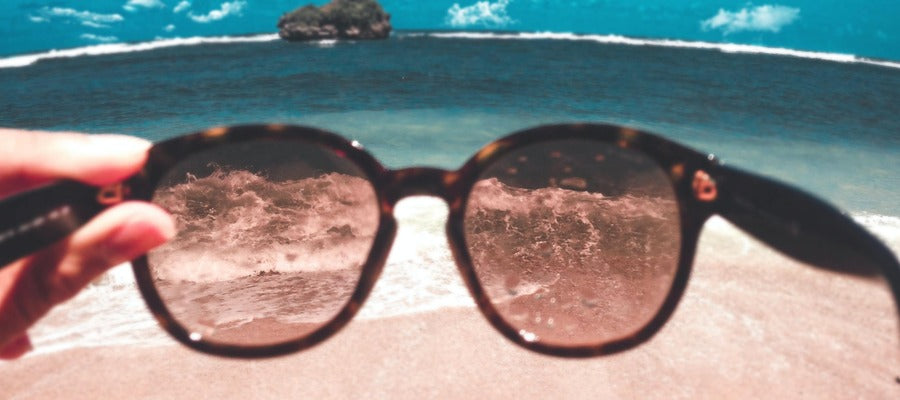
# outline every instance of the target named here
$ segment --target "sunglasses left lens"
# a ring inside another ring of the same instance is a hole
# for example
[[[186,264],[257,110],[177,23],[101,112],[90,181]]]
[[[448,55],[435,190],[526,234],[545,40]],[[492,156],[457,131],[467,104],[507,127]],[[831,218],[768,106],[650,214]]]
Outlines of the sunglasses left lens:
[[[357,165],[324,146],[298,141],[252,141],[225,145],[194,154],[178,163],[165,174],[153,194],[153,201],[170,211],[176,219],[178,234],[172,241],[148,254],[147,260],[155,289],[173,318],[189,332],[213,343],[243,346],[265,346],[303,338],[330,322],[351,298],[378,228],[379,214],[374,188]]]

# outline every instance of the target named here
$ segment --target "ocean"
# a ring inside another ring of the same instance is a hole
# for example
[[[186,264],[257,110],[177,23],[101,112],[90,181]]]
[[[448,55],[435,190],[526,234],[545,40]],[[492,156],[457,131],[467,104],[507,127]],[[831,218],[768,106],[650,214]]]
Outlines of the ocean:
[[[455,169],[487,143],[509,132],[541,124],[578,121],[615,123],[652,131],[700,150],[716,154],[727,163],[789,182],[831,201],[883,238],[896,251],[900,251],[900,82],[900,64],[827,53],[803,52],[755,46],[553,33],[398,31],[387,41],[286,43],[271,35],[166,39],[140,43],[100,45],[0,59],[0,126],[29,129],[127,133],[156,141],[212,126],[264,122],[274,122],[314,126],[337,132],[360,143],[390,168],[421,165]],[[473,304],[455,269],[442,231],[447,208],[434,198],[406,199],[397,210],[401,227],[384,275],[358,318],[377,318]],[[144,310],[127,268],[118,267],[70,303],[58,308],[32,332],[38,352],[104,345],[163,345],[172,343]],[[709,229],[725,224],[716,219]]]

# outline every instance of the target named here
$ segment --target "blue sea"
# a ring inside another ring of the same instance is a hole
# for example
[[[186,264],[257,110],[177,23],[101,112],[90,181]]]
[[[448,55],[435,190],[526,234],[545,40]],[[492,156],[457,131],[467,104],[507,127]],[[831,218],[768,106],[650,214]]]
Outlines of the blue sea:
[[[609,122],[648,130],[716,155],[730,164],[791,183],[831,201],[873,230],[897,250],[900,243],[900,64],[839,54],[720,43],[626,38],[621,36],[481,31],[401,31],[384,41],[287,43],[272,34],[171,39],[98,45],[0,58],[0,126],[28,129],[126,133],[157,141],[212,126],[261,122],[276,122],[321,127],[359,141],[388,167],[425,165],[456,169],[482,146],[510,132],[540,124],[576,121]],[[464,287],[445,284],[458,281],[441,228],[446,208],[434,200],[416,198],[399,209],[401,228],[390,263],[401,264],[379,284],[380,298],[362,309],[362,319],[473,304]],[[38,348],[49,351],[79,346],[169,342],[144,311],[126,269],[119,268],[37,329]]]
[[[483,145],[509,132],[541,124],[570,121],[608,122],[647,129],[719,156],[726,162],[797,184],[851,211],[900,216],[900,115],[900,63],[866,61],[827,53],[789,52],[763,47],[660,40],[641,40],[599,35],[403,31],[386,41],[291,43],[280,41],[275,35],[161,40],[134,44],[111,44],[0,59],[0,125],[15,128],[127,133],[156,141],[211,126],[259,122],[278,122],[321,127],[360,141],[387,166],[430,165],[455,169]]]
[[[896,0],[865,0],[850,3],[844,0],[786,0],[759,2],[739,0],[444,0],[379,0],[398,30],[495,30],[533,32],[564,32],[756,45],[768,47],[853,55],[888,60],[900,60],[900,26],[897,22],[900,6]],[[309,3],[321,5],[329,0],[96,0],[88,2],[77,0],[4,0],[0,5],[0,55],[13,55],[79,47],[96,44],[144,42],[160,38],[166,39],[202,36],[228,36],[272,32],[280,15]]]

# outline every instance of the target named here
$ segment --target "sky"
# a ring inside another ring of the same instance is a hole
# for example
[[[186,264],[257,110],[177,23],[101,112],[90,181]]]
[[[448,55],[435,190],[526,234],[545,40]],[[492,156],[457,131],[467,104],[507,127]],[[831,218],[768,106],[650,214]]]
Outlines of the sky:
[[[839,53],[900,61],[900,0],[874,0],[855,2],[844,0],[775,0],[758,2],[734,0],[456,0],[382,0],[381,4],[391,15],[395,30],[467,30],[563,32],[748,44],[832,53]],[[3,0],[0,5],[0,55],[22,54],[107,43],[150,41],[161,38],[233,35],[275,32],[278,17],[283,13],[307,4],[308,0],[74,0]],[[319,6],[327,1],[313,1]]]

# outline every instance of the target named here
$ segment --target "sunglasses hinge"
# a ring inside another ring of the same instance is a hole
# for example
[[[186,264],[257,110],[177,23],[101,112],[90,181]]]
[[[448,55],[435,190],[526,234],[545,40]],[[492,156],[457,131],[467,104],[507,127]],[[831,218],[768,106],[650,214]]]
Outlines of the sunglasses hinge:
[[[127,195],[129,190],[128,187],[121,183],[116,183],[101,187],[98,192],[96,198],[98,203],[104,205],[114,205],[122,202]]]
[[[705,170],[697,170],[693,178],[692,186],[695,198],[699,201],[707,203],[715,201],[718,196],[718,191],[716,182]]]

